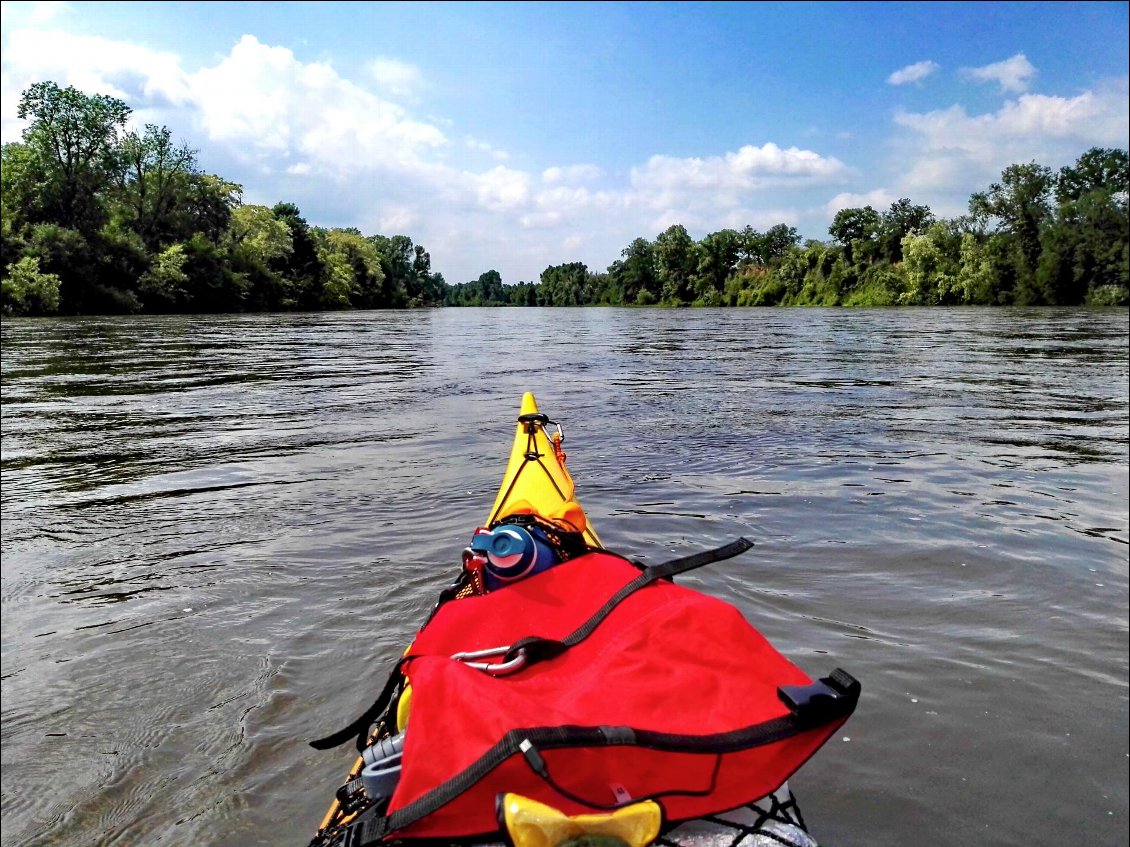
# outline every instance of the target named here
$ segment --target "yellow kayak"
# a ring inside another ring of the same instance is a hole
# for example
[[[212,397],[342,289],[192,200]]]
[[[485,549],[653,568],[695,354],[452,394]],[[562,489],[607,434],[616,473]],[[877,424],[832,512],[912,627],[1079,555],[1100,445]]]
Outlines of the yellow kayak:
[[[602,546],[595,532],[588,524],[586,515],[574,496],[574,483],[565,465],[565,455],[562,449],[563,436],[560,426],[539,411],[534,395],[527,391],[523,397],[516,430],[507,468],[500,488],[487,519],[488,526],[514,514],[531,514],[569,530],[583,533],[587,543],[597,547]],[[557,431],[550,435],[545,428],[550,425],[557,427]]]
[[[490,622],[509,620],[506,614],[483,614],[483,602],[491,603],[497,589],[539,572],[542,567],[554,569],[546,577],[564,573],[574,558],[593,556],[589,561],[612,560],[617,567],[643,566],[606,551],[575,495],[575,484],[565,463],[562,428],[540,411],[533,394],[527,391],[522,399],[508,462],[497,494],[482,527],[476,530],[463,554],[462,570],[456,582],[442,593],[433,616],[458,608],[468,610],[458,626],[451,628],[461,643]],[[368,829],[378,816],[367,816],[383,802],[388,805],[392,786],[401,776],[401,762],[410,760],[404,740],[413,701],[412,685],[400,669],[405,662],[422,662],[415,722],[418,727],[429,727],[427,705],[448,702],[426,675],[429,631],[435,636],[431,616],[408,648],[372,707],[353,723],[329,737],[310,744],[318,749],[330,749],[353,738],[363,751],[336,794],[309,847],[344,847],[355,843],[376,844],[387,835]],[[646,847],[657,839],[667,813],[649,796],[618,795],[614,805],[581,802],[597,812],[567,814],[530,797],[512,793],[515,783],[529,785],[528,775],[512,781],[507,775],[504,792],[496,795],[497,822],[513,847],[558,847],[590,844],[594,847]],[[765,834],[775,844],[814,847],[786,782],[780,782],[757,800],[734,810],[734,820],[687,815],[688,823],[664,829],[664,840],[677,847],[726,847],[749,835]],[[461,652],[441,654],[493,677],[526,671],[524,647],[511,659],[511,648],[472,643]],[[688,567],[734,555],[752,545],[744,538],[741,543],[685,558]],[[606,615],[640,579],[659,579],[663,565],[632,578],[597,613]],[[578,598],[608,576],[591,569],[581,590],[549,592],[549,597]],[[543,779],[550,780],[543,759],[519,746],[520,754]],[[779,717],[764,723],[772,728],[772,744],[782,739]],[[670,798],[704,796],[690,791],[670,790]],[[414,751],[414,767],[429,760],[443,761]],[[539,566],[538,547],[544,545],[553,550]],[[715,779],[720,771],[721,753],[711,759]],[[551,732],[584,731],[583,727],[561,726]],[[577,798],[553,783],[559,797]],[[522,589],[506,589],[506,597],[522,596]],[[573,633],[592,632],[592,620]],[[567,602],[552,602],[545,608],[566,608]],[[623,740],[612,740],[609,749],[622,749]],[[758,652],[762,664],[773,661],[767,653]],[[622,655],[617,651],[603,650],[593,655]],[[684,762],[680,759],[678,778],[685,778]],[[487,768],[475,778],[475,785],[486,776]],[[735,644],[735,639],[717,639],[718,643]],[[635,772],[646,775],[653,773],[645,767]],[[733,678],[746,679],[752,675],[744,672]],[[747,698],[729,698],[748,705]],[[447,606],[449,600],[468,600]],[[600,727],[601,732],[623,729]],[[748,639],[741,629],[738,640]],[[487,827],[468,830],[483,833]]]
[[[508,464],[498,492],[484,526],[490,526],[513,515],[531,515],[569,531],[581,533],[586,543],[598,548],[603,546],[574,495],[575,485],[565,465],[564,438],[561,426],[540,412],[534,395],[527,391],[523,396]],[[346,812],[335,798],[320,824],[320,832],[347,823],[354,817],[354,813]],[[411,702],[411,688],[400,697],[397,722],[399,730],[404,728]],[[345,783],[359,778],[364,762],[359,756]],[[547,433],[546,426],[555,426],[556,431]]]

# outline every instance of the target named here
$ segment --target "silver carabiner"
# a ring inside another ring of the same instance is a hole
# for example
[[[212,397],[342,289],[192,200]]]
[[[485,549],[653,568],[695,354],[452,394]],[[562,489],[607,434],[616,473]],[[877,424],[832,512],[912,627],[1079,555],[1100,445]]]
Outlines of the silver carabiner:
[[[462,662],[468,666],[495,676],[505,675],[520,670],[525,664],[527,660],[527,655],[524,648],[520,648],[517,654],[512,659],[502,662],[484,662],[475,660],[507,655],[510,650],[510,646],[506,646],[473,651],[456,653],[450,657],[454,660]]]

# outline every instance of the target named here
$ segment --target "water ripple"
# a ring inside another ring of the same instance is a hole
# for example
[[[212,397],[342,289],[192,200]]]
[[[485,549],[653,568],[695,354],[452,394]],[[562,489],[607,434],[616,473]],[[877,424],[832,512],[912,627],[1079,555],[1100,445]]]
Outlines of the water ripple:
[[[459,552],[493,500],[521,392],[534,389],[545,411],[561,421],[583,503],[608,545],[650,563],[747,535],[757,543],[750,553],[680,579],[731,601],[787,655],[815,676],[841,664],[865,682],[849,745],[831,745],[791,780],[817,833],[844,844],[907,844],[929,819],[938,832],[981,834],[969,816],[992,814],[995,844],[1029,844],[1034,796],[1047,832],[1085,832],[1092,843],[1121,843],[1127,823],[1126,747],[1128,476],[1128,338],[1126,310],[507,310],[461,310],[313,315],[191,316],[3,321],[0,487],[3,542],[3,845],[272,844],[280,831],[309,838],[351,756],[312,752],[304,743],[351,719],[366,705],[459,563]]]

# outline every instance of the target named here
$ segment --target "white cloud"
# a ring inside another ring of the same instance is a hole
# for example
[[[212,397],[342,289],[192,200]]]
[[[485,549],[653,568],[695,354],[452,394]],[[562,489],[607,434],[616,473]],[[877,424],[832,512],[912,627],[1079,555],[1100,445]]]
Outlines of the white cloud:
[[[632,168],[631,183],[641,191],[662,193],[686,191],[716,190],[730,192],[746,192],[785,182],[812,181],[830,181],[842,175],[847,168],[838,160],[794,147],[783,150],[771,142],[759,147],[748,145],[733,153],[707,158],[674,158],[660,155],[652,156],[644,167]]]
[[[965,213],[971,192],[982,190],[1009,166],[1033,161],[1054,168],[1073,163],[1088,147],[1125,147],[1130,128],[1126,78],[1073,97],[1024,94],[993,112],[970,114],[960,105],[922,113],[898,112],[893,123],[906,134],[893,145],[899,172],[888,176],[888,183],[901,195],[929,205],[938,216],[949,217]]]
[[[554,210],[541,210],[527,213],[520,216],[517,223],[525,230],[543,230],[556,229],[567,223],[568,217],[562,210],[552,209]]]
[[[595,181],[604,175],[598,166],[590,164],[578,164],[564,167],[558,166],[547,168],[542,173],[542,181],[548,184],[565,183],[582,183]]]
[[[1028,94],[1007,102],[995,113],[970,115],[959,105],[924,113],[898,112],[894,123],[913,132],[913,147],[924,154],[915,166],[919,187],[936,187],[950,179],[961,162],[995,170],[1016,162],[1078,153],[1090,146],[1124,146],[1130,124],[1124,87],[1122,91],[1085,92],[1073,98]]]
[[[421,224],[420,215],[417,209],[404,205],[390,205],[383,209],[379,222],[378,231],[383,234],[406,234],[416,229]]]
[[[860,194],[847,192],[838,194],[825,204],[822,211],[829,219],[833,218],[838,211],[850,208],[862,208],[866,206],[870,206],[879,212],[885,212],[895,202],[900,198],[886,188],[878,188],[869,192]]]
[[[5,46],[4,141],[14,140],[19,128],[8,84],[21,90],[35,80],[51,79],[62,85],[118,97],[130,104],[139,120],[151,111],[181,107],[174,133],[194,129],[202,141],[221,146],[234,158],[269,169],[293,169],[297,164],[318,175],[339,175],[354,162],[378,159],[413,163],[432,150],[449,144],[444,133],[432,124],[413,119],[403,107],[381,98],[340,76],[329,64],[300,62],[289,49],[261,44],[254,36],[245,35],[219,63],[191,74],[182,69],[178,56],[101,38],[28,30],[10,38]]]
[[[367,69],[380,88],[390,95],[410,99],[415,98],[423,84],[423,75],[417,66],[397,59],[382,57],[374,60],[368,64]]]
[[[998,82],[1001,92],[1012,93],[1019,93],[1027,90],[1031,79],[1037,72],[1036,68],[1029,62],[1022,52],[1003,61],[975,68],[962,68],[959,72],[962,77],[978,82]]]
[[[587,221],[603,219],[609,210],[624,208],[628,199],[623,192],[607,191],[593,191],[583,186],[557,186],[536,193],[532,199],[533,210],[523,215],[518,221],[524,229],[544,229],[571,224],[584,227]]]
[[[907,66],[893,73],[887,78],[887,82],[892,85],[901,85],[920,81],[931,75],[939,69],[940,65],[930,60],[925,60]]]
[[[911,192],[944,190],[967,183],[971,172],[968,159],[959,153],[941,150],[932,152],[912,162],[902,176],[901,183]],[[982,166],[975,169],[976,174],[985,177],[990,176],[993,172],[992,166]]]
[[[757,230],[766,230],[778,224],[793,226],[799,222],[799,214],[795,209],[783,208],[740,208],[733,210],[723,218],[719,226],[711,226],[710,229],[724,228],[741,229],[748,225]]]
[[[817,187],[840,181],[849,170],[839,160],[808,150],[768,143],[704,158],[653,156],[617,178],[591,163],[560,164],[536,169],[470,166],[481,153],[499,160],[507,155],[490,140],[463,135],[449,121],[428,117],[428,103],[417,110],[391,100],[371,78],[347,79],[329,62],[305,61],[289,49],[246,35],[207,67],[189,70],[179,56],[102,38],[5,27],[2,66],[4,141],[17,140],[22,123],[14,116],[19,95],[31,82],[48,79],[86,91],[121,97],[134,111],[135,120],[164,124],[197,151],[201,167],[245,186],[244,201],[269,205],[293,201],[312,225],[354,226],[367,233],[407,234],[430,251],[434,268],[453,282],[466,281],[495,266],[508,282],[533,278],[548,264],[580,260],[602,271],[634,237],[652,238],[673,222],[701,235],[721,228],[795,223],[798,215],[770,192],[779,187]],[[412,72],[384,65],[384,84],[416,79]]]
[[[299,62],[288,48],[266,46],[252,36],[244,36],[224,60],[189,77],[198,122],[211,141],[223,143],[247,160],[256,160],[266,166],[282,157],[306,162],[314,174],[345,179],[361,163],[380,162],[414,166],[432,150],[446,146],[449,141],[436,126],[413,119],[403,107],[381,98],[342,77],[328,64]]]
[[[76,36],[57,30],[24,30],[7,38],[4,48],[4,76],[21,92],[33,82],[52,80],[63,86],[71,85],[84,91],[130,100],[161,101],[177,105],[184,103],[189,97],[187,78],[181,69],[177,55],[93,36]],[[5,97],[4,114],[15,113],[15,106]]]
[[[122,99],[135,108],[131,123],[135,128],[153,119],[150,107],[180,107],[191,99],[188,80],[176,55],[94,36],[76,36],[59,30],[6,29],[4,33],[3,62],[0,72],[0,142],[19,141],[26,122],[17,117],[18,103],[23,92],[33,83],[51,80],[64,87],[72,86],[86,92],[102,94]]]
[[[488,142],[476,138],[471,136],[465,136],[463,142],[465,146],[469,149],[485,153],[499,161],[505,161],[510,157],[505,151],[497,149]]]
[[[71,4],[64,2],[58,2],[54,0],[44,0],[37,2],[15,4],[5,1],[0,4],[0,22],[4,27],[13,26],[18,18],[21,25],[29,25],[40,26],[63,16],[71,10]]]
[[[530,174],[520,171],[506,168],[500,165],[487,172],[472,176],[478,204],[481,208],[494,212],[512,212],[524,208],[530,200]]]
[[[648,229],[657,233],[676,223],[682,224],[690,231],[702,232],[749,223],[756,227],[761,219],[759,199],[767,192],[785,187],[796,189],[837,183],[847,176],[848,168],[837,159],[794,147],[783,149],[771,142],[759,147],[748,145],[724,155],[705,158],[681,158],[653,155],[644,166],[631,168],[631,189],[626,198],[626,207],[650,214]],[[780,217],[772,223],[783,222]]]

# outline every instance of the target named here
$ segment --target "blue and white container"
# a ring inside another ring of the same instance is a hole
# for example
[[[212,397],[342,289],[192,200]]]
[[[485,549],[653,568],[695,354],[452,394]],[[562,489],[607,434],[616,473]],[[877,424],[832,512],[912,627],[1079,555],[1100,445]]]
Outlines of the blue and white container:
[[[492,530],[476,533],[472,538],[471,549],[485,554],[487,561],[484,571],[484,582],[488,591],[492,591],[547,569],[558,563],[556,553],[540,530],[535,527],[528,529],[515,525],[501,525]]]

